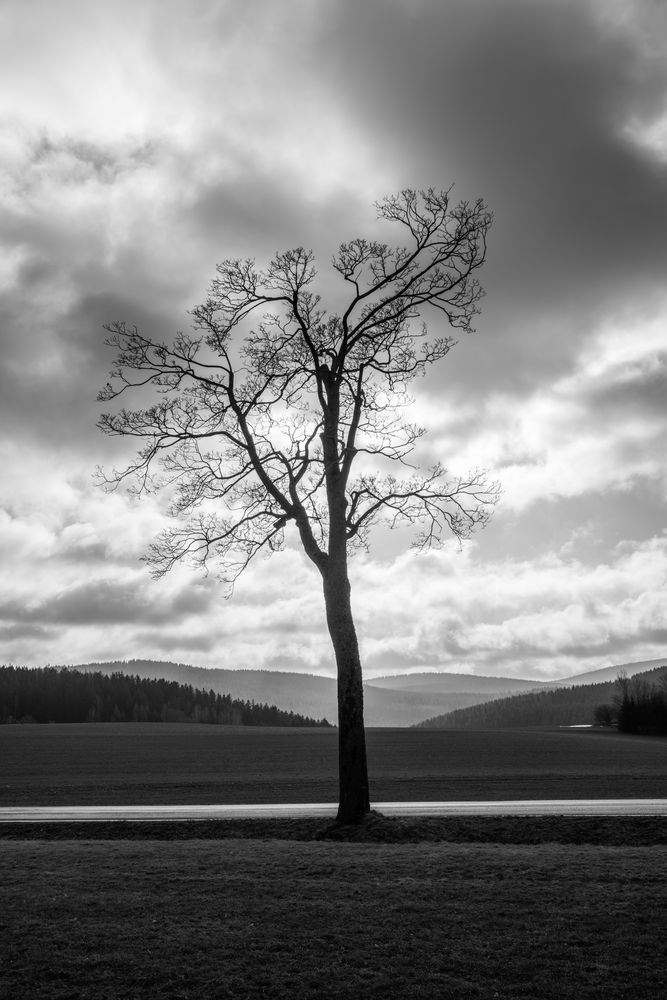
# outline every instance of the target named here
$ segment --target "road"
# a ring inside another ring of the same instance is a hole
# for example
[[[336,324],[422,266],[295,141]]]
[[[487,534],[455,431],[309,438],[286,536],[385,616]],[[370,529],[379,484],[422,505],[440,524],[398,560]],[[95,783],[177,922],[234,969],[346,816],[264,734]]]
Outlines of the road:
[[[126,821],[192,821],[259,818],[334,817],[337,809],[335,804],[308,803],[302,804],[224,805],[73,806],[31,807],[0,807],[0,823],[24,823]],[[413,816],[445,817],[452,816],[667,816],[667,799],[588,799],[436,802],[389,802],[373,803],[373,808],[386,815],[398,817]]]

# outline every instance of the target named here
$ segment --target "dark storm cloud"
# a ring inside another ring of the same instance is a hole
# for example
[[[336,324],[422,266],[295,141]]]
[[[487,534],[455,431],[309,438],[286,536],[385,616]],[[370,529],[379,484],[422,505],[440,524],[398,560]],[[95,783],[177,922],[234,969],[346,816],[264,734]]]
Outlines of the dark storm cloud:
[[[568,641],[564,636],[563,641],[549,647],[539,643],[518,642],[512,650],[513,655],[524,662],[547,660],[555,655],[561,655],[584,663],[589,660],[598,661],[607,658],[611,660],[616,657],[622,660],[640,642],[654,643],[659,644],[665,641],[666,630],[648,629],[644,628],[630,633],[614,629],[598,639],[575,642]]]
[[[0,324],[4,322],[5,336],[0,336],[0,346],[4,360],[0,377],[0,417],[6,432],[10,432],[13,440],[34,439],[45,445],[75,451],[84,446],[91,455],[91,472],[94,464],[92,455],[104,455],[105,444],[95,425],[102,410],[95,398],[105,382],[114,354],[105,344],[104,324],[118,318],[133,317],[133,321],[149,330],[164,329],[164,316],[137,299],[110,293],[89,294],[81,291],[80,296],[64,314],[51,316],[41,329],[28,331],[29,321],[26,316],[17,317],[13,304],[29,297],[31,283],[26,280],[0,308]]]
[[[173,657],[175,649],[199,653],[213,653],[220,644],[219,637],[208,632],[204,633],[189,634],[182,630],[176,631],[160,629],[159,631],[142,630],[137,632],[135,638],[138,647],[153,649]]]
[[[327,256],[347,233],[341,221],[356,214],[359,201],[351,194],[342,208],[333,195],[316,206],[303,199],[301,190],[286,174],[240,158],[230,178],[198,181],[191,178],[192,160],[170,146],[148,143],[130,152],[63,139],[57,143],[43,138],[28,150],[27,159],[12,179],[22,199],[1,212],[3,246],[7,257],[20,253],[13,278],[0,303],[0,421],[15,439],[34,439],[66,449],[84,448],[103,457],[106,446],[95,427],[100,411],[94,400],[108,373],[114,355],[105,344],[104,324],[123,319],[151,336],[168,339],[179,329],[190,331],[189,309],[204,299],[217,262],[226,257],[255,256],[262,267],[278,249],[319,243],[324,252],[322,272],[328,272]],[[153,171],[158,195],[142,209],[132,191],[133,175]],[[58,200],[68,191],[75,205],[88,189],[96,191],[85,209],[64,215]],[[106,199],[116,197],[121,218],[106,213]],[[164,199],[164,216],[155,218]]]
[[[454,196],[485,196],[497,215],[483,280],[490,293],[479,326],[502,334],[485,340],[484,350],[463,343],[447,363],[451,377],[532,385],[563,362],[595,313],[613,312],[619,295],[633,300],[662,278],[667,264],[667,169],[623,131],[630,122],[646,122],[659,111],[667,86],[667,61],[649,53],[634,29],[647,5],[629,5],[636,15],[623,26],[599,19],[592,3],[569,0],[460,0],[412,3],[347,1],[321,7],[319,17],[298,19],[289,33],[273,16],[261,23],[289,43],[289,70],[309,86],[294,91],[289,111],[318,94],[323,120],[333,108],[406,185],[457,183]],[[117,318],[169,331],[188,326],[185,311],[203,296],[217,259],[249,254],[262,261],[278,249],[300,244],[316,247],[325,288],[329,254],[341,239],[365,233],[368,205],[343,179],[326,197],[306,198],[290,168],[220,135],[213,115],[208,147],[181,149],[165,140],[102,142],[42,134],[32,137],[15,183],[25,197],[53,183],[64,192],[96,184],[109,193],[129,178],[154,176],[160,186],[159,166],[170,161],[164,242],[153,257],[133,239],[157,223],[150,205],[135,214],[124,240],[109,253],[109,219],[80,212],[4,210],[4,237],[25,253],[15,290],[4,297],[0,334],[8,375],[2,387],[3,416],[19,429],[37,421],[41,435],[56,435],[55,409],[68,424],[65,435],[77,441],[84,421],[75,419],[83,391],[93,396],[108,366],[99,335],[101,323]],[[25,305],[48,296],[59,281],[67,285],[66,306],[41,315]],[[207,34],[198,41],[209,54],[219,24],[215,9],[207,5],[197,9]],[[68,358],[56,381],[35,364],[43,351]],[[226,170],[198,170],[217,147],[225,151]],[[248,80],[225,96],[242,118]],[[285,93],[279,88],[265,97],[278,122]],[[196,99],[212,110],[221,98],[214,83]],[[261,44],[248,55],[268,77]],[[232,25],[242,42],[249,23],[241,14]],[[174,253],[177,264],[162,275],[162,252]],[[352,131],[343,151],[351,165],[356,157]],[[552,325],[571,327],[566,339]],[[169,21],[162,29],[170,35],[177,27]]]
[[[663,276],[667,250],[667,170],[623,136],[624,125],[659,111],[667,93],[667,61],[648,58],[631,35],[602,27],[589,4],[580,2],[472,2],[468,0],[420,5],[418,17],[408,7],[372,2],[356,7],[352,33],[345,4],[336,6],[341,15],[337,43],[324,49],[323,60],[345,61],[346,72],[338,77],[338,89],[353,115],[366,115],[380,138],[401,146],[401,160],[416,174],[460,166],[461,195],[484,194],[499,214],[504,259],[522,262],[528,270],[516,275],[528,294],[547,290],[563,295],[565,281],[594,287],[600,278],[606,286],[619,275]]]
[[[170,150],[149,140],[135,146],[123,139],[103,144],[66,137],[19,135],[20,154],[7,172],[9,195],[0,210],[0,245],[11,268],[0,305],[0,420],[13,437],[30,438],[71,450],[91,441],[98,414],[94,402],[113,357],[104,344],[103,324],[120,318],[143,325],[150,333],[172,331],[182,324],[185,295],[193,276],[176,272],[163,241],[159,257],[150,239],[160,242],[160,227],[170,228],[177,199],[172,198],[160,215],[165,192],[161,190],[163,158],[170,162]],[[186,241],[177,239],[184,255],[188,253]],[[147,187],[148,197],[142,202],[141,191]]]
[[[351,234],[345,230],[345,219],[354,231],[359,211],[367,212],[369,207],[353,191],[343,195],[338,191],[313,203],[303,199],[302,192],[289,175],[280,172],[264,170],[261,165],[248,163],[240,176],[230,180],[208,182],[199,189],[189,214],[189,222],[199,231],[207,231],[212,242],[218,241],[218,255],[211,260],[211,274],[206,278],[212,278],[216,262],[225,257],[253,257],[261,267],[278,251],[298,246],[315,247],[325,254],[318,262],[323,273],[329,270],[329,259],[339,243]]]
[[[329,314],[341,311],[349,302],[349,288],[331,266],[331,259],[341,242],[371,232],[375,224],[374,198],[347,185],[343,179],[331,190],[306,199],[298,182],[288,170],[269,169],[269,165],[249,162],[237,164],[238,172],[231,178],[211,180],[198,187],[184,223],[191,231],[193,239],[204,240],[208,249],[206,267],[200,270],[196,301],[201,301],[215,275],[216,264],[227,258],[253,258],[260,269],[265,268],[276,253],[302,246],[314,252],[316,277],[313,290],[322,297],[322,306]],[[387,192],[377,191],[378,197]]]
[[[506,511],[503,518],[492,519],[484,534],[484,556],[490,560],[512,557],[518,560],[539,558],[549,552],[569,553],[584,563],[594,565],[608,557],[618,540],[627,536],[630,524],[632,537],[639,542],[660,534],[665,524],[665,507],[663,491],[659,483],[642,481],[639,488],[609,491],[603,497],[593,489],[577,496],[558,498],[557,506],[552,498],[537,499],[528,510],[517,515]]]
[[[38,641],[47,639],[51,636],[57,635],[58,631],[57,627],[46,628],[40,625],[24,622],[17,622],[4,626],[0,626],[0,643],[4,643],[8,644],[15,641],[28,642]],[[0,606],[0,620],[3,615],[3,608]]]
[[[85,566],[107,564],[112,556],[112,550],[108,541],[93,539],[87,539],[64,545],[59,554],[60,561],[73,563]],[[121,560],[117,555],[113,554],[114,563],[120,564]],[[136,557],[132,559],[133,566],[136,562]]]
[[[485,196],[494,213],[478,338],[466,338],[416,391],[415,418],[433,430],[423,445],[458,472],[478,463],[506,478],[505,501],[480,541],[452,557],[397,558],[404,536],[379,564],[362,556],[355,599],[367,663],[377,670],[436,664],[469,669],[491,663],[502,673],[567,671],[580,656],[594,662],[657,655],[640,644],[664,642],[664,444],[664,360],[658,316],[667,257],[667,136],[641,134],[664,109],[667,85],[666,31],[650,30],[645,13],[663,5],[616,0],[293,0],[282,6],[260,0],[239,10],[210,0],[194,0],[188,7],[149,0],[139,22],[129,0],[98,7],[78,0],[66,14],[43,2],[37,20],[15,3],[15,19],[34,44],[38,71],[10,58],[3,63],[14,108],[5,108],[0,145],[10,195],[0,203],[0,444],[9,517],[0,523],[7,555],[2,570],[5,654],[41,662],[197,651],[208,663],[332,666],[324,656],[323,610],[311,604],[315,581],[289,549],[273,564],[251,566],[227,613],[213,582],[183,586],[183,575],[152,583],[138,561],[144,545],[163,525],[160,505],[92,491],[95,464],[124,466],[135,450],[95,430],[100,408],[94,399],[113,361],[101,325],[122,319],[164,339],[190,326],[187,310],[202,300],[221,258],[253,255],[261,266],[278,250],[302,244],[316,251],[324,307],[338,309],[340,283],[328,265],[338,243],[360,235],[401,242],[400,230],[376,223],[372,201],[402,186],[454,186],[454,198]],[[111,49],[119,55],[100,73],[99,64]],[[442,333],[441,315],[427,318]]]
[[[41,188],[49,177],[57,176],[59,185],[75,188],[92,181],[104,185],[113,185],[122,176],[154,165],[159,152],[159,144],[152,139],[138,144],[125,141],[112,143],[92,141],[65,135],[51,135],[45,129],[37,133],[26,134],[23,160],[20,173],[14,180],[15,191],[24,197],[33,194]],[[8,231],[12,232],[11,213],[8,213]],[[28,221],[26,236],[30,231],[31,227]],[[33,220],[43,224],[45,220]]]
[[[458,197],[484,196],[497,215],[482,281],[489,291],[480,328],[503,327],[502,343],[489,352],[495,366],[501,354],[519,377],[526,377],[523,364],[518,371],[512,350],[521,344],[531,379],[550,357],[557,366],[564,351],[563,338],[531,335],[524,324],[553,312],[563,327],[577,317],[584,328],[593,314],[613,312],[619,300],[641,299],[652,286],[663,283],[667,260],[667,166],[631,140],[625,127],[648,120],[662,109],[667,91],[667,61],[648,54],[631,29],[600,22],[591,3],[457,0],[449,3],[387,4],[372,0],[361,5],[337,4],[329,32],[321,42],[321,65],[351,117],[375,136],[379,150],[394,161],[408,184],[456,185]],[[477,350],[474,361],[481,367],[485,362]],[[463,368],[463,356],[453,363]]]
[[[591,412],[608,419],[618,420],[641,415],[661,421],[663,431],[667,422],[667,353],[661,357],[656,357],[654,366],[642,371],[628,371],[625,377],[619,378],[616,382],[592,388],[584,397]]]
[[[667,628],[656,628],[646,630],[642,637],[645,641],[653,643],[657,646],[667,646]],[[665,656],[665,660],[667,661],[667,656]]]
[[[130,585],[104,580],[93,580],[70,588],[62,593],[36,604],[25,604],[15,600],[5,601],[0,606],[0,619],[14,624],[25,623],[70,625],[107,625],[141,623],[164,625],[190,615],[204,613],[212,602],[213,594],[204,586],[189,587],[160,601],[141,593],[142,585],[140,580]]]

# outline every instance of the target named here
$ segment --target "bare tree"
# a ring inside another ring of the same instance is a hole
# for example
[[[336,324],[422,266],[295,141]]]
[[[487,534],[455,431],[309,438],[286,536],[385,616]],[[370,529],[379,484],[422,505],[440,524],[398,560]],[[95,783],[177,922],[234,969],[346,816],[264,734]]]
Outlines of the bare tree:
[[[142,442],[134,463],[104,480],[111,489],[127,479],[138,493],[168,488],[175,523],[152,543],[146,557],[158,577],[183,559],[204,566],[214,559],[231,585],[257,553],[282,548],[286,526],[294,525],[304,551],[321,575],[328,628],[338,666],[339,822],[358,823],[370,809],[363,713],[362,670],[351,605],[348,560],[352,547],[366,545],[370,529],[379,523],[421,525],[415,544],[422,548],[438,545],[450,534],[462,539],[487,519],[498,490],[479,470],[456,479],[437,464],[421,475],[407,462],[424,430],[405,419],[408,383],[447,354],[455,342],[450,335],[430,337],[425,324],[414,324],[428,306],[440,314],[450,328],[469,332],[482,292],[474,273],[484,262],[491,215],[483,202],[450,204],[450,192],[404,190],[377,203],[378,217],[401,227],[406,247],[359,239],[341,245],[331,264],[349,288],[349,303],[341,315],[326,312],[313,288],[316,272],[312,252],[299,248],[277,254],[263,271],[251,260],[226,260],[219,264],[206,301],[192,311],[195,335],[178,334],[170,343],[158,341],[119,321],[106,327],[118,356],[100,400],[112,401],[132,390],[143,398],[148,387],[158,393],[151,405],[101,416],[100,428],[108,434],[139,438]],[[259,312],[260,318],[252,331],[248,321]]]

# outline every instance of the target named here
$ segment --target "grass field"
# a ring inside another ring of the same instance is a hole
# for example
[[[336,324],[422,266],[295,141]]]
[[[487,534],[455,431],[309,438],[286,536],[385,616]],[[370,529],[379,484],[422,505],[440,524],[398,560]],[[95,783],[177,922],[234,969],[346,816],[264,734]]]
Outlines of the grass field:
[[[514,1000],[664,999],[667,962],[667,833],[664,820],[524,818],[394,822],[374,818],[366,833],[373,843],[318,840],[318,821],[239,822],[223,824],[127,824],[0,828],[0,999],[197,1000],[201,998],[340,998]],[[160,802],[335,801],[336,733],[328,731],[227,729],[205,726],[0,726],[0,805]],[[374,800],[664,796],[667,792],[667,741],[579,731],[475,733],[372,729],[367,736]]]
[[[483,998],[487,1000],[584,1000],[603,997],[660,1000],[665,997],[667,847],[637,848],[437,844],[373,845],[234,840],[222,843],[206,842],[4,842],[0,856],[3,905],[0,911],[0,996],[7,998],[134,1000],[169,998],[351,998]]]
[[[337,732],[332,730],[265,729],[187,725],[111,724],[105,725],[0,726],[0,805],[45,805],[174,803],[335,802],[337,793]],[[667,740],[587,730],[472,732],[372,728],[367,734],[371,793],[374,801],[615,797],[667,796]]]

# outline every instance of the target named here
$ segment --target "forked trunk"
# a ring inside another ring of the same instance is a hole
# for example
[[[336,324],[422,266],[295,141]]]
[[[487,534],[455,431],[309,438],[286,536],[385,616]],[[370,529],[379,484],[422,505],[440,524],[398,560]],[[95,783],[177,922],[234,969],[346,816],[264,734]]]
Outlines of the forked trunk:
[[[340,823],[358,824],[370,810],[370,799],[367,767],[363,705],[363,689],[361,665],[357,638],[352,615],[350,596],[350,584],[344,569],[338,572],[330,569],[324,579],[324,593],[328,628],[336,656],[338,684],[339,768],[339,806],[337,818]]]

